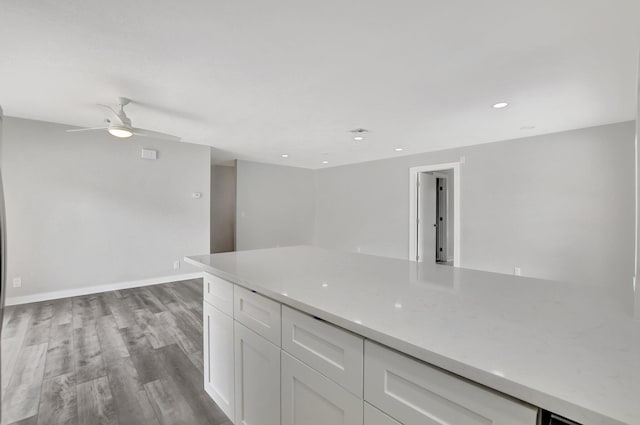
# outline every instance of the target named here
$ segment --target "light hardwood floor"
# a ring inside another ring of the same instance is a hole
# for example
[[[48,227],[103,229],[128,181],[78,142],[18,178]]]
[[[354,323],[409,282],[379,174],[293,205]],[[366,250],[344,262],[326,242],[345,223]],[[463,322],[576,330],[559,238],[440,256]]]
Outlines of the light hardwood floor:
[[[199,279],[10,307],[6,308],[2,338],[2,425],[230,425],[226,417],[203,390],[202,311],[202,285]]]

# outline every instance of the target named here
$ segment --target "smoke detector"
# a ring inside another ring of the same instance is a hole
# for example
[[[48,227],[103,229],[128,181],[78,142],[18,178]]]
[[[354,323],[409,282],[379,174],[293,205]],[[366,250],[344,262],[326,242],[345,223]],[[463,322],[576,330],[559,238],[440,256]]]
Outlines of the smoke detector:
[[[369,130],[362,128],[357,128],[349,131],[352,133],[354,137],[353,137],[355,141],[360,141],[364,139],[365,134],[369,132]]]

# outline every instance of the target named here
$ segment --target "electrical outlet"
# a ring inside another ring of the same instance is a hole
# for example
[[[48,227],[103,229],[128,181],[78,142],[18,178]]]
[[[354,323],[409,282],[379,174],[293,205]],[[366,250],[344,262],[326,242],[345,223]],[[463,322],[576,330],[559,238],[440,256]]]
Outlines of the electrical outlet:
[[[520,276],[522,275],[522,271],[520,267],[514,267],[514,275],[516,276]]]
[[[174,261],[173,265],[173,269],[176,270],[180,269],[180,260],[175,260],[177,261]]]
[[[21,277],[16,277],[14,278],[13,279],[13,287],[16,288],[20,288],[22,285]]]

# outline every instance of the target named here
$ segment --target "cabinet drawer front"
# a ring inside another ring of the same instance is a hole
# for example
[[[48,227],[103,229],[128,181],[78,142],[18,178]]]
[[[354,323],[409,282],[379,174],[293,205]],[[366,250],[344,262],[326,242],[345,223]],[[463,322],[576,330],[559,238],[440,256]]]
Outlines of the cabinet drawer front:
[[[280,425],[280,348],[244,326],[238,322],[235,322],[235,400],[236,407],[235,424],[240,425]]]
[[[233,289],[234,285],[232,283],[207,273],[203,273],[203,296],[204,300],[226,314],[233,316]]]
[[[359,397],[363,398],[363,338],[355,335],[283,305],[282,318],[282,348],[324,375],[330,378]]]
[[[363,425],[363,401],[341,387],[334,382],[289,355],[281,350],[282,385],[282,425],[331,425],[335,424],[350,425]]]
[[[204,387],[206,392],[230,419],[234,422],[234,403],[235,399],[234,388],[234,351],[233,346],[234,340],[233,319],[211,305],[204,303],[203,314],[203,337]]]
[[[388,416],[365,401],[364,406],[364,425],[403,425],[398,422],[392,418]]]
[[[477,425],[535,425],[537,416],[536,409],[450,374],[374,343],[365,341],[365,400],[406,425],[433,425],[454,424]]]
[[[256,293],[245,289],[237,285],[234,290],[234,315],[235,319],[260,335],[261,335],[279,347],[281,346],[281,308],[280,304]]]

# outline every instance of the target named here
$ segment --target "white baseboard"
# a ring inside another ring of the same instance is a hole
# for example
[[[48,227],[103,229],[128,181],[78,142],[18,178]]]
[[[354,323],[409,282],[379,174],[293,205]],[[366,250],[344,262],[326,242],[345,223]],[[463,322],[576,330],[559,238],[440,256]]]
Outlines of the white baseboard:
[[[198,278],[202,277],[201,272],[194,272],[192,273],[166,276],[146,279],[108,284],[48,292],[40,293],[30,295],[11,297],[6,297],[6,306],[23,304],[72,297],[92,294],[117,290],[139,287]]]

